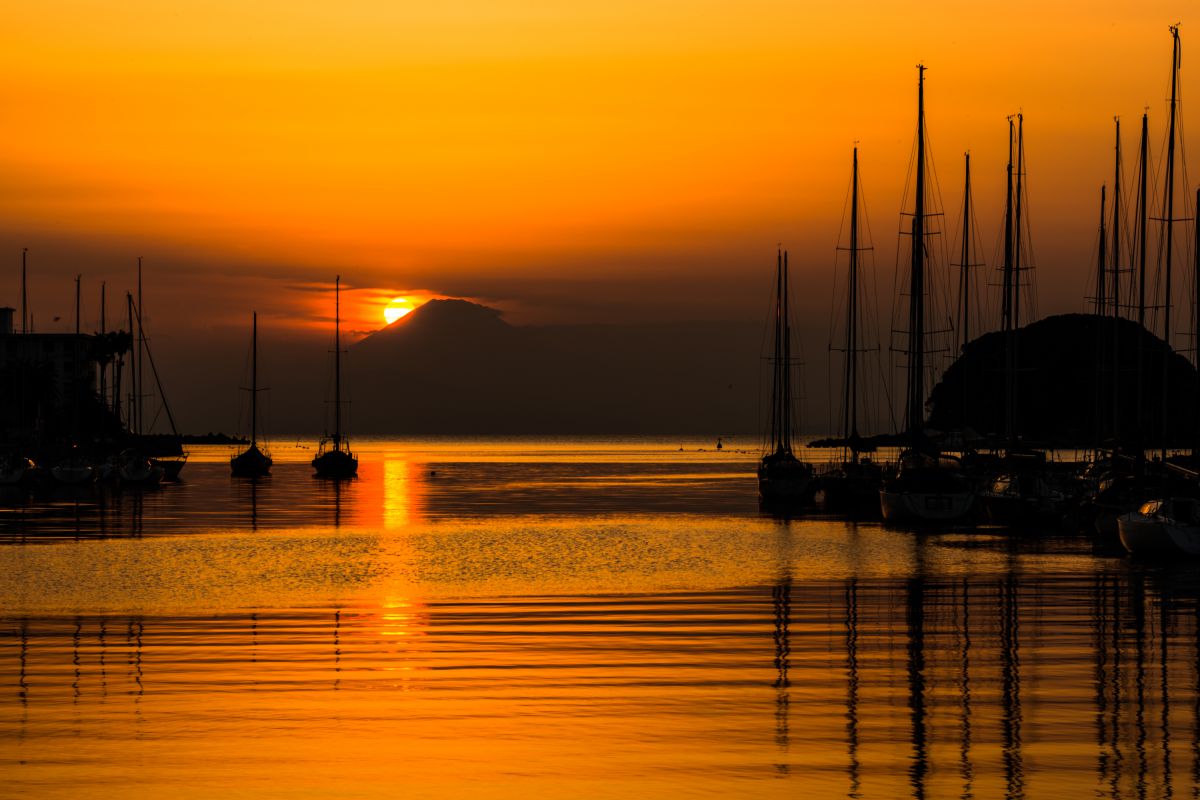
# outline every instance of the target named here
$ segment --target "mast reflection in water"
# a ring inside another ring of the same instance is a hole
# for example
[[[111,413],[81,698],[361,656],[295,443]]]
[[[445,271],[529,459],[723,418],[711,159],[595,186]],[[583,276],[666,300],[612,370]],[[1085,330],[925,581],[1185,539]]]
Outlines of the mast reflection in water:
[[[1051,534],[1028,540],[986,530],[921,534],[820,519],[778,520],[758,514],[751,456],[598,456],[594,447],[530,459],[515,447],[491,463],[474,451],[375,453],[365,443],[360,480],[340,485],[317,482],[282,458],[269,481],[233,483],[220,460],[196,464],[189,484],[144,494],[78,501],[34,499],[5,509],[0,548],[0,769],[15,796],[66,786],[76,796],[286,794],[455,796],[468,784],[490,796],[1031,797],[1092,795],[1119,798],[1194,796],[1200,786],[1200,567],[1146,565],[1093,555],[1088,541]],[[458,483],[495,487],[494,505],[461,511]],[[538,495],[519,513],[520,494]]]

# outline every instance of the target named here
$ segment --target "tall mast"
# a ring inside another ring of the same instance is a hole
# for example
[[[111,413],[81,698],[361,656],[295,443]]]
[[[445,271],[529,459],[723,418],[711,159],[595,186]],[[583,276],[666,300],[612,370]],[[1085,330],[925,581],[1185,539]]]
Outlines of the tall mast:
[[[960,266],[959,316],[960,352],[970,338],[970,278],[971,256],[970,249],[972,237],[971,224],[971,194],[970,155],[968,151],[965,155],[965,175]]]
[[[29,324],[27,308],[27,252],[28,248],[22,248],[21,292],[21,312],[22,316],[21,331],[23,335],[29,333]]]
[[[1012,409],[1015,404],[1013,377],[1015,372],[1014,313],[1014,286],[1017,282],[1015,270],[1014,246],[1015,242],[1014,195],[1014,129],[1013,116],[1008,116],[1008,139],[1009,157],[1006,169],[1006,197],[1004,227],[1004,258],[1002,276],[1002,298],[1001,327],[1004,338],[1005,365],[1004,370],[1004,416],[1003,421],[1005,440],[1011,444],[1014,438],[1013,417]]]
[[[1148,198],[1147,188],[1148,180],[1148,114],[1144,113],[1142,118],[1139,165],[1138,238],[1138,264],[1137,268],[1138,300],[1138,339],[1135,349],[1137,361],[1136,368],[1136,415],[1138,458],[1143,457],[1145,427],[1144,420],[1144,356],[1141,337],[1145,329],[1146,291],[1146,277]]]
[[[857,420],[858,286],[859,253],[858,238],[858,148],[854,147],[853,153],[850,235],[850,256],[848,282],[847,326],[846,331],[847,353],[845,383],[845,405],[843,430],[846,437],[853,462],[858,461],[857,442],[858,437]]]
[[[1121,384],[1120,377],[1120,322],[1121,238],[1123,230],[1123,220],[1121,216],[1122,176],[1122,154],[1120,128],[1120,118],[1115,116],[1115,152],[1112,230],[1112,279],[1111,298],[1113,327],[1112,338],[1112,370],[1111,374],[1112,396],[1112,437],[1114,449],[1118,447],[1120,431],[1120,415],[1119,392]]]
[[[1115,138],[1114,189],[1112,201],[1112,224],[1111,228],[1112,252],[1112,280],[1111,299],[1114,318],[1119,316],[1120,301],[1121,235],[1123,228],[1121,213],[1122,187],[1122,154],[1120,124],[1120,118],[1115,116]]]
[[[792,451],[793,400],[792,395],[791,363],[792,365],[790,322],[789,293],[790,295],[789,279],[788,252],[784,250],[783,297],[784,351],[785,356],[783,366],[785,382],[784,423],[784,442],[786,450],[790,455]]]
[[[257,441],[257,394],[258,390],[257,383],[257,314],[255,310],[252,316],[252,376],[251,399],[251,446],[255,448]]]
[[[102,406],[107,400],[107,382],[106,378],[107,366],[107,346],[105,344],[99,370],[100,396]],[[106,281],[101,281],[100,304],[100,334],[106,334]]]
[[[1095,302],[1095,315],[1101,319],[1107,312],[1108,307],[1106,294],[1107,288],[1107,236],[1105,212],[1106,202],[1106,186],[1102,184],[1100,196],[1099,245],[1097,267],[1097,294]]]
[[[960,261],[959,315],[958,326],[960,343],[959,355],[965,350],[965,346],[970,339],[970,305],[971,299],[970,270],[974,265],[971,261],[971,247],[973,236],[971,225],[972,214],[971,201],[970,152],[965,152],[965,174],[963,204],[962,239]],[[961,379],[961,394],[962,424],[965,425],[968,396],[968,384],[966,372],[966,361],[960,362],[963,373]]]
[[[1012,326],[1009,335],[1008,403],[1007,404],[1009,443],[1014,445],[1017,439],[1018,373],[1018,345],[1017,338],[1020,327],[1020,307],[1022,259],[1024,151],[1023,153],[1023,113],[1017,113],[1017,158],[1015,166],[1016,176],[1015,195],[1013,259],[1011,292]]]
[[[1023,113],[1018,113],[1017,118],[1017,149],[1015,198],[1014,243],[1013,247],[1014,255],[1012,293],[1012,327],[1014,331],[1020,329],[1020,303],[1022,243],[1022,221],[1024,164],[1023,143]]]
[[[1004,225],[1004,246],[1002,276],[1001,320],[1001,330],[1006,333],[1012,329],[1012,307],[1011,303],[1013,275],[1013,185],[1014,133],[1013,120],[1011,116],[1007,119],[1009,124],[1008,141],[1009,156],[1006,171],[1006,195]]]
[[[1096,327],[1095,352],[1095,387],[1093,392],[1094,398],[1094,447],[1098,451],[1103,441],[1102,404],[1101,382],[1103,373],[1102,356],[1103,351],[1101,322],[1106,314],[1105,285],[1107,276],[1106,261],[1106,246],[1107,236],[1105,228],[1105,188],[1102,184],[1101,192],[1098,257],[1097,266],[1097,289],[1095,301],[1095,323]]]
[[[341,378],[340,361],[340,275],[335,278],[335,423],[334,438],[335,450],[340,446],[341,438],[341,401],[340,382]]]
[[[77,275],[75,281],[75,334],[78,338],[81,332],[81,275]]]
[[[130,432],[134,434],[140,434],[139,405],[136,397],[130,397],[127,410]],[[140,369],[134,352],[130,352],[130,393],[136,393],[140,378]],[[134,308],[132,295],[127,292],[127,309],[129,330],[132,337],[134,330]]]
[[[1142,119],[1139,165],[1139,204],[1138,237],[1139,246],[1138,261],[1138,324],[1144,327],[1146,306],[1145,297],[1146,275],[1148,200],[1148,114],[1144,113]]]
[[[1179,54],[1179,32],[1178,25],[1169,27],[1173,40],[1172,55],[1171,90],[1169,116],[1165,213],[1164,316],[1163,338],[1166,345],[1162,365],[1162,431],[1161,454],[1165,460],[1167,448],[1169,402],[1168,381],[1169,358],[1171,338],[1172,260],[1173,244],[1174,170],[1177,105],[1177,84],[1180,61]]]
[[[781,395],[780,377],[781,337],[782,260],[782,251],[780,247],[777,251],[777,272],[775,296],[772,360],[772,385],[770,423],[771,453],[779,452],[780,427],[779,422],[779,410]]]
[[[137,300],[136,304],[138,325],[137,330],[137,364],[135,388],[136,392],[137,418],[140,427],[144,422],[144,396],[142,383],[144,372],[144,349],[145,341],[142,320],[143,309],[142,302],[142,257],[138,257],[137,264]],[[144,432],[139,429],[139,433]]]
[[[1193,337],[1196,364],[1200,364],[1200,188],[1198,188],[1196,194],[1195,228],[1193,276],[1195,297],[1194,298],[1193,316],[1195,329]],[[1200,455],[1200,438],[1193,445],[1192,457]],[[1198,382],[1197,397],[1200,398],[1200,371],[1198,371]]]
[[[924,344],[925,334],[924,283],[925,249],[924,244],[925,188],[924,93],[923,82],[925,68],[923,64],[917,67],[919,72],[915,202],[912,226],[912,248],[910,278],[910,300],[908,342],[907,431],[915,437],[920,434],[923,425],[924,381]]]

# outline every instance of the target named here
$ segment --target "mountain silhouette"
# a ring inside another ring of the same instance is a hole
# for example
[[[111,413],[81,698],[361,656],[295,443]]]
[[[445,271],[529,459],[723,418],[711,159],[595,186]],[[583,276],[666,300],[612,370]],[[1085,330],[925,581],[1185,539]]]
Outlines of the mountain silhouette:
[[[1174,445],[1192,445],[1197,435],[1197,373],[1186,358],[1132,320],[1081,314],[1051,316],[1021,328],[1016,334],[1016,429],[1021,437],[1032,442],[1063,446],[1085,446],[1098,442],[1140,440],[1151,447],[1161,444],[1164,356],[1168,371],[1168,439]],[[999,439],[1004,431],[1006,338],[1002,332],[990,332],[968,343],[960,357],[946,372],[929,397],[929,425],[942,430],[968,428]],[[1113,339],[1119,344],[1116,362],[1116,412],[1114,416]],[[1137,371],[1139,352],[1144,371],[1139,382]],[[1142,419],[1138,418],[1140,384]]]
[[[757,428],[761,330],[757,325],[731,322],[695,322],[654,324],[514,326],[505,322],[498,310],[462,300],[433,300],[351,347],[347,361],[355,433],[569,434],[652,434],[707,433],[713,435],[752,431]]]

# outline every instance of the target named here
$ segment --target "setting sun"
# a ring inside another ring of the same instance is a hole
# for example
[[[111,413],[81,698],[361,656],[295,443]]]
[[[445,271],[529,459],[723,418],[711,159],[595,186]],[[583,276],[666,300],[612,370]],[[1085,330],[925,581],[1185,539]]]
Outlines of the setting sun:
[[[413,301],[406,297],[396,297],[391,300],[384,309],[384,317],[387,323],[390,324],[405,316],[415,308]]]

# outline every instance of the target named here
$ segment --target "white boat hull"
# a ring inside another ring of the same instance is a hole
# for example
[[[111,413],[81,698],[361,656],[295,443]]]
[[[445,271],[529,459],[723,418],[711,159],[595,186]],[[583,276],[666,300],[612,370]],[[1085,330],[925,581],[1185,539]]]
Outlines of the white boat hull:
[[[812,498],[815,492],[815,486],[812,477],[780,478],[770,478],[760,477],[759,482],[760,496],[764,502],[801,502]]]
[[[1163,517],[1149,516],[1136,511],[1120,516],[1117,521],[1120,539],[1126,550],[1132,554],[1142,556],[1173,557],[1183,556],[1200,557],[1200,526],[1179,523]]]
[[[56,466],[51,469],[51,475],[58,482],[65,485],[77,485],[91,482],[94,478],[94,471],[91,466],[81,465],[76,466]]]
[[[973,492],[892,492],[882,489],[879,494],[883,520],[891,522],[953,522],[967,518],[974,509],[975,496]]]

